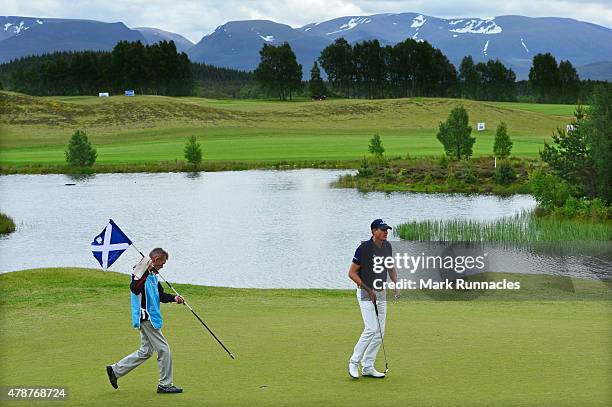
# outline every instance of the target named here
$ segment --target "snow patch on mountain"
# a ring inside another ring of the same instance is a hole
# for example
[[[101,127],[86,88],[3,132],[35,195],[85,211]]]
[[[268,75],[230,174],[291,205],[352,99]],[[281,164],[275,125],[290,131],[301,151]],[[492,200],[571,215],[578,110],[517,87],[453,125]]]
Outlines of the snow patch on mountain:
[[[338,30],[327,33],[326,35],[330,35],[345,31],[350,30],[357,26],[357,25],[365,23],[368,23],[372,20],[366,17],[355,17],[357,18],[352,18],[346,23],[340,26]]]
[[[9,29],[16,35],[20,34],[21,31],[25,31],[31,27],[25,26],[24,21],[22,21],[17,25],[10,23],[5,23],[4,26],[4,31],[9,31]]]
[[[450,29],[451,32],[460,33],[487,34],[498,34],[502,32],[502,27],[496,24],[493,18],[488,19],[471,19],[464,23],[463,27]],[[459,20],[457,21],[452,21],[448,24],[454,25],[458,24],[464,20]]]
[[[487,52],[489,44],[489,40],[487,40],[483,49],[483,52],[485,56],[487,56]]]
[[[519,39],[521,40],[521,43],[526,52],[530,53],[529,52],[529,50],[524,42],[523,38]]]
[[[37,18],[36,23],[38,23],[40,25],[44,24],[43,23],[43,21],[42,21],[38,19]]]
[[[271,35],[265,36],[260,35],[262,34],[258,34],[260,38],[262,38],[264,41],[269,42],[273,42],[274,40],[274,36]]]
[[[415,17],[411,25],[411,28],[418,28],[422,26],[426,21],[426,18],[422,15],[418,15],[420,16]]]

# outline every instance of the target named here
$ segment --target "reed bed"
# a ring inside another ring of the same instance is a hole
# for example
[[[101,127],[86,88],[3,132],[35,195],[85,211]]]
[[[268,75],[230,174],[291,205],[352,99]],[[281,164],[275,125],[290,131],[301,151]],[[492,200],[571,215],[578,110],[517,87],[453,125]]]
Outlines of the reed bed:
[[[442,241],[485,242],[522,243],[528,244],[543,242],[594,241],[612,241],[612,225],[610,221],[596,222],[585,220],[569,220],[545,218],[538,218],[530,212],[523,212],[511,217],[507,217],[485,222],[458,219],[417,221],[405,223],[396,227],[395,235],[403,240],[416,241]]]

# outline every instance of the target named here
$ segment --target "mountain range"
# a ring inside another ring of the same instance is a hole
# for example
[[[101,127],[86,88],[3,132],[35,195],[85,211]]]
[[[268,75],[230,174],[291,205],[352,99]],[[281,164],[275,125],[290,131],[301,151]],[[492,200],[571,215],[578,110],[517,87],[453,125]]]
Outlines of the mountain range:
[[[457,66],[465,55],[471,55],[476,62],[498,59],[516,72],[519,79],[526,79],[534,54],[551,52],[559,60],[570,60],[583,79],[612,80],[612,30],[602,26],[567,18],[548,17],[536,18],[512,15],[487,18],[460,18],[446,19],[415,13],[389,13],[366,16],[346,16],[295,28],[288,25],[266,20],[231,21],[219,26],[212,33],[205,35],[196,45],[178,34],[147,27],[130,28],[120,22],[110,23],[88,20],[54,19],[12,16],[0,17],[0,62],[6,62],[22,56],[66,50],[109,50],[120,40],[139,41],[149,44],[162,40],[174,40],[179,50],[187,53],[192,61],[245,70],[253,70],[259,62],[259,51],[263,44],[279,45],[286,41],[290,44],[303,68],[305,76],[324,47],[341,37],[352,43],[377,38],[382,45],[392,45],[409,37],[418,41],[425,40],[438,48]]]

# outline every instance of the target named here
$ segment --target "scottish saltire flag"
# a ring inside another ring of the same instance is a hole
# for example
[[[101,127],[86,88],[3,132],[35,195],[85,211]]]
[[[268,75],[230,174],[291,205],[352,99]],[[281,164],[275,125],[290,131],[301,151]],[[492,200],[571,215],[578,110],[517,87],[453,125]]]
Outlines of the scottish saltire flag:
[[[91,244],[91,248],[93,255],[104,269],[108,269],[132,243],[132,242],[125,234],[115,223],[111,218],[102,233],[95,237]]]

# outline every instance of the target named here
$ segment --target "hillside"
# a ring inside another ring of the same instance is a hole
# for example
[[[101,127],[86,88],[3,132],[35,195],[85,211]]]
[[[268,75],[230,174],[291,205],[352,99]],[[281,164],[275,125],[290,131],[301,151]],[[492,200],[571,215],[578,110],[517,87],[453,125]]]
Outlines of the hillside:
[[[445,119],[453,106],[464,105],[469,113],[472,126],[481,121],[487,123],[487,131],[476,133],[475,155],[490,155],[496,125],[503,120],[507,123],[510,135],[515,139],[514,154],[522,156],[536,156],[542,142],[550,137],[554,129],[570,122],[574,106],[486,102],[452,99],[419,98],[386,100],[330,100],[322,102],[296,101],[287,103],[256,100],[217,100],[197,98],[178,98],[151,96],[97,98],[93,97],[60,97],[38,98],[10,92],[0,92],[0,98],[4,111],[1,121],[3,133],[0,142],[0,165],[64,162],[63,150],[74,129],[86,130],[99,152],[98,162],[135,162],[182,159],[185,138],[195,134],[203,145],[205,159],[225,161],[316,160],[354,160],[366,154],[368,141],[372,134],[379,133],[390,156],[403,155],[441,155],[442,149],[435,136],[439,122]]]

